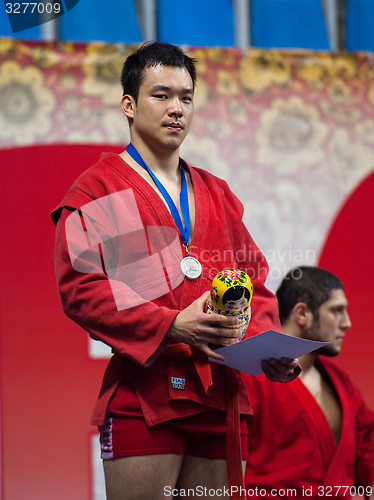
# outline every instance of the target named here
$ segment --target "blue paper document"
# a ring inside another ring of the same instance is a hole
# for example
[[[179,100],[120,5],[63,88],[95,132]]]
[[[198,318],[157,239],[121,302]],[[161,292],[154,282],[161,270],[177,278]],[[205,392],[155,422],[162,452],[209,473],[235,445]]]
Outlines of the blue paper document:
[[[291,336],[273,330],[269,330],[232,345],[218,349],[214,351],[226,357],[224,361],[220,361],[212,358],[210,360],[217,363],[229,366],[251,375],[258,375],[264,372],[261,367],[261,360],[272,358],[279,359],[286,357],[294,359],[327,345],[330,342],[320,342],[308,340]]]

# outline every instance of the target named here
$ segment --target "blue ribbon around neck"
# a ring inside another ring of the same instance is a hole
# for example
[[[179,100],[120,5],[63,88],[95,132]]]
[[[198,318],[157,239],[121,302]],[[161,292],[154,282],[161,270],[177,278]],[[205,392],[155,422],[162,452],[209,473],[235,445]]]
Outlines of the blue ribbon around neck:
[[[173,218],[180,232],[182,241],[186,245],[188,244],[190,237],[190,224],[189,209],[187,185],[184,169],[181,161],[180,160],[181,180],[180,204],[184,222],[184,226],[177,208],[174,202],[165,188],[148,166],[144,161],[134,146],[130,143],[127,147],[126,150],[131,157],[148,172],[163,196],[169,208]]]

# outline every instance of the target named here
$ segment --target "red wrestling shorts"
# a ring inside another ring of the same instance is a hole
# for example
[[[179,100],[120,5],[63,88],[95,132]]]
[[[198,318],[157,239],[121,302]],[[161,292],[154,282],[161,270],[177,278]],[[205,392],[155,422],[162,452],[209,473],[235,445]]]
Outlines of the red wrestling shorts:
[[[208,409],[194,415],[171,420],[149,427],[145,421],[138,398],[133,390],[120,385],[108,408],[106,423],[100,427],[101,458],[106,459],[132,456],[162,454],[180,454],[213,459],[226,459],[226,414],[222,410]],[[242,460],[246,460],[248,444],[247,439],[248,432],[246,424],[247,416],[241,415],[241,440]],[[123,409],[123,395],[126,399],[126,410]]]

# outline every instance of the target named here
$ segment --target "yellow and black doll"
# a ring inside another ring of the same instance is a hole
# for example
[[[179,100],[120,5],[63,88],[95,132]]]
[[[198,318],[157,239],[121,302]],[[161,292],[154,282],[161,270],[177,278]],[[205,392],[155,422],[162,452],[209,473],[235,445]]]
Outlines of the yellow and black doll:
[[[214,313],[224,315],[228,315],[237,316],[239,320],[238,324],[231,328],[240,329],[242,334],[241,339],[243,338],[251,317],[251,309],[250,304],[253,293],[253,285],[250,278],[244,271],[237,269],[225,269],[218,273],[213,280],[211,288],[210,296],[207,302],[207,313]]]

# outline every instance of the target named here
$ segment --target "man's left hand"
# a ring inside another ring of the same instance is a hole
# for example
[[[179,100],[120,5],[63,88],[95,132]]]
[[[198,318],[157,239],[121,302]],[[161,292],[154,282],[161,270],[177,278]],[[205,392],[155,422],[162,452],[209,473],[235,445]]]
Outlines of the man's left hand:
[[[264,372],[268,379],[274,382],[281,382],[285,383],[295,379],[301,372],[301,367],[298,363],[298,359],[293,359],[284,357],[279,360],[272,358],[268,360],[262,360],[261,365]]]

